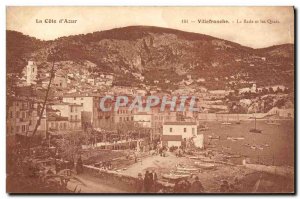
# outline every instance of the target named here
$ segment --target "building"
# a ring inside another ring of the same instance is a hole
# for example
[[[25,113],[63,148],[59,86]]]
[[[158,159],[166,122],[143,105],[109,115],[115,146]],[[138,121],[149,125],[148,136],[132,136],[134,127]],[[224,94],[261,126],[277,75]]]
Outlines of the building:
[[[182,146],[182,143],[197,137],[197,126],[196,122],[165,122],[163,126],[162,144],[163,146],[167,146],[170,147],[175,146],[177,147]]]
[[[71,94],[67,94],[64,96],[62,101],[66,103],[73,104],[82,105],[81,116],[82,123],[88,123],[92,124],[94,119],[94,107],[99,107],[99,97],[95,96],[92,96],[88,94],[85,94],[73,93]]]
[[[7,136],[13,136],[17,135],[28,136],[32,135],[39,117],[41,109],[42,108],[41,103],[32,100],[27,98],[9,98],[8,102],[7,103]],[[45,137],[46,135],[46,110],[44,110],[40,124],[38,127],[35,135],[38,136]]]
[[[146,128],[152,128],[152,119],[153,115],[145,112],[138,112],[140,113],[136,113],[133,115],[133,119],[134,123],[138,124],[138,126]]]
[[[163,124],[166,122],[173,122],[177,121],[177,112],[175,111],[170,111],[170,109],[168,106],[165,107],[168,107],[164,111],[160,111],[160,106],[156,106],[151,109],[151,111],[153,115],[152,121],[152,125],[154,136],[159,136],[162,134],[163,128]]]
[[[26,81],[27,85],[29,85],[36,84],[37,76],[37,67],[35,63],[36,62],[30,61],[28,61],[28,63],[26,67]]]
[[[134,118],[134,110],[129,110],[129,106],[124,106],[126,107],[118,107],[120,108],[116,111],[112,111],[113,113],[113,119],[114,123],[127,122],[133,122]]]
[[[53,79],[53,85],[60,88],[67,88],[67,76],[59,75],[55,75],[55,77]]]
[[[56,115],[52,115],[47,118],[47,130],[51,132],[58,132],[63,133],[69,129],[69,124],[68,117],[64,117]]]
[[[95,85],[95,79],[91,78],[90,78],[86,80],[88,81],[87,82],[91,85]]]
[[[69,129],[72,130],[81,130],[82,128],[82,119],[81,121],[83,106],[78,104],[74,104],[63,102],[61,103],[56,103],[50,106],[54,109],[57,110],[59,110],[59,116],[63,117],[67,117],[69,122]]]

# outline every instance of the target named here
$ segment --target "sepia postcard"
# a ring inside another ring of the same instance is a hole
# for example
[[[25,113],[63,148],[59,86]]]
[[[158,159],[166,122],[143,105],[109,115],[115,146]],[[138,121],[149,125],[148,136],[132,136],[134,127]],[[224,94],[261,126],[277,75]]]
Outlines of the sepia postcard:
[[[11,194],[26,193],[51,193],[146,194],[295,194],[295,84],[294,29],[294,7],[82,7],[7,6],[6,12],[6,191]]]

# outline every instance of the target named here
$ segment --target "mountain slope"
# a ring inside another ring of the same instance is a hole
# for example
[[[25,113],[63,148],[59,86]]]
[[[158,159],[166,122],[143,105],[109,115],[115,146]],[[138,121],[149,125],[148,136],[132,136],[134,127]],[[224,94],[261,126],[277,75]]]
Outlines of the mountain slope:
[[[96,73],[107,72],[114,73],[118,78],[119,84],[130,84],[130,82],[136,83],[131,75],[132,72],[137,72],[145,77],[145,83],[151,84],[157,79],[160,83],[166,80],[170,81],[169,85],[171,86],[183,80],[190,74],[195,81],[199,78],[204,78],[205,82],[198,83],[210,89],[218,89],[243,85],[232,85],[232,82],[248,82],[255,81],[259,85],[269,85],[276,84],[293,85],[294,57],[294,45],[288,44],[261,49],[254,49],[247,47],[228,41],[201,34],[186,32],[172,29],[144,26],[132,26],[80,35],[64,37],[51,41],[42,41],[11,31],[7,31],[7,72],[20,72],[26,64],[25,60],[34,59],[41,63],[47,62],[47,56],[50,48],[55,47],[60,50],[60,60],[71,60],[77,62],[81,62],[87,60],[97,65],[89,69]]]

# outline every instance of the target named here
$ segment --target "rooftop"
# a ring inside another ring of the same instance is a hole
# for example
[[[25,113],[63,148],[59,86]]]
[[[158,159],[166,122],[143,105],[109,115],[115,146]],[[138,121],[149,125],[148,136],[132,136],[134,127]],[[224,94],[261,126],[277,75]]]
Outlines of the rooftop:
[[[197,125],[197,123],[195,122],[188,122],[182,121],[179,121],[175,122],[165,122],[164,125]]]

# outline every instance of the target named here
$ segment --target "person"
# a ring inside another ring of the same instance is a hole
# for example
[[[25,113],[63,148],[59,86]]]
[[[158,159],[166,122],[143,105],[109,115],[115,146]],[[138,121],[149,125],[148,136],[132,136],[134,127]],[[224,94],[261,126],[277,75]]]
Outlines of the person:
[[[153,178],[153,191],[156,192],[157,190],[157,184],[158,186],[157,182],[158,178],[156,173],[154,169],[152,172]]]
[[[136,182],[137,193],[142,193],[143,191],[144,182],[142,176],[142,175],[140,172],[138,175],[138,178]]]
[[[76,167],[77,174],[81,174],[83,171],[83,165],[82,161],[81,156],[80,156],[77,162]]]
[[[180,185],[179,181],[176,181],[174,187],[173,188],[173,192],[176,193],[180,193]]]
[[[146,192],[150,192],[151,187],[150,182],[150,177],[148,169],[145,174],[144,181],[144,191]]]
[[[151,173],[149,172],[148,176],[149,174],[149,191],[152,192],[153,191],[154,183],[154,175],[152,171]]]
[[[163,147],[160,147],[159,149],[159,153],[162,158],[163,148]]]
[[[191,187],[191,183],[185,178],[183,181],[183,187],[184,185],[183,190],[184,193],[188,193]]]
[[[238,178],[237,177],[233,180],[235,181],[230,185],[230,191],[233,192],[237,193],[241,191],[241,188],[240,183]]]
[[[221,185],[220,187],[220,191],[221,193],[225,193],[229,192],[229,186],[228,181],[224,180]]]
[[[69,162],[69,164],[68,168],[71,170],[73,170],[74,166],[74,159],[72,157]]]
[[[58,173],[61,169],[61,165],[55,158],[55,169],[57,175]]]
[[[203,187],[201,182],[200,181],[198,175],[197,177],[196,175],[195,180],[190,187],[189,192],[192,193],[200,193],[204,192],[204,187]]]

